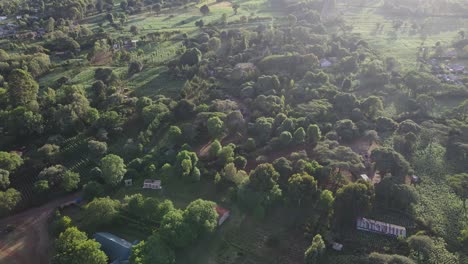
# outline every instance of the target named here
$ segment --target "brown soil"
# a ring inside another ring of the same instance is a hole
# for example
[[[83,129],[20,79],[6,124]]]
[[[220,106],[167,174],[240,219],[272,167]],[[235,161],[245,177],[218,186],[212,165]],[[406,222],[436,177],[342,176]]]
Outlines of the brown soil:
[[[79,193],[75,193],[66,197],[59,199],[53,201],[40,207],[34,208],[18,214],[0,220],[0,227],[5,227],[8,225],[15,225],[15,230],[8,234],[0,234],[0,264],[45,264],[49,263],[50,244],[50,240],[47,229],[48,221],[51,214],[59,205],[79,197]]]

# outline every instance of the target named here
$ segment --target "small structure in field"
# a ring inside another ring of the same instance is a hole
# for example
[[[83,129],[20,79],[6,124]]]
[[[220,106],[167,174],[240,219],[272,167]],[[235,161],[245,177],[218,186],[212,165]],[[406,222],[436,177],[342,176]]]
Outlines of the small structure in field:
[[[99,243],[101,244],[101,249],[109,258],[110,263],[125,263],[128,261],[131,254],[133,244],[125,240],[110,233],[102,232],[94,234],[93,238]]]
[[[365,181],[370,181],[370,179],[367,174],[361,174],[360,177],[362,179]]]
[[[357,224],[356,228],[359,230],[371,232],[397,237],[399,236],[406,237],[406,228],[401,226],[391,224],[378,221],[364,218],[358,218],[357,220]]]
[[[161,180],[159,180],[145,179],[144,182],[143,188],[146,189],[162,189],[161,182]]]
[[[342,251],[343,247],[343,245],[339,243],[335,242],[332,243],[332,248],[337,251]]]
[[[133,184],[133,180],[131,179],[126,179],[125,181],[124,179],[125,186],[128,187],[132,186]]]
[[[421,182],[419,181],[421,181],[419,177],[415,175],[412,175],[411,178],[411,184],[417,184]]]
[[[331,61],[325,58],[324,58],[320,60],[320,67],[323,68],[327,68],[332,66],[334,64]]]
[[[230,215],[230,211],[226,209],[219,206],[216,206],[215,209],[218,215],[218,226],[220,226],[228,219]]]

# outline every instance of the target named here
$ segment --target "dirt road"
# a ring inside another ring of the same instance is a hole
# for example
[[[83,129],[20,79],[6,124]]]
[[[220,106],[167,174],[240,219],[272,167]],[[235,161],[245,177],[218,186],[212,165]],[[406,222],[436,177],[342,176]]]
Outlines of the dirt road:
[[[50,202],[42,206],[30,209],[21,213],[0,220],[0,228],[9,225],[13,225],[16,227],[14,231],[8,234],[0,234],[0,264],[47,264],[49,260],[50,243],[47,228],[47,221],[52,212],[60,205],[67,202],[75,199],[79,197],[80,193],[76,193]]]

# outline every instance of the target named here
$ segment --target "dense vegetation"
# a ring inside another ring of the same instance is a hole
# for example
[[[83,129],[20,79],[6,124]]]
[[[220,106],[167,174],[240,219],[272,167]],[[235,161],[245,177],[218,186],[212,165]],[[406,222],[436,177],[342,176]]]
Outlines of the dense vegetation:
[[[468,256],[468,223],[466,203],[468,190],[468,74],[448,59],[467,64],[468,41],[463,30],[454,31],[449,40],[416,49],[418,68],[405,64],[407,58],[394,57],[374,48],[365,35],[352,33],[353,23],[339,14],[340,1],[326,0],[294,1],[284,0],[227,2],[132,0],[43,0],[25,1],[1,2],[0,14],[20,16],[13,22],[6,20],[0,45],[0,216],[7,216],[79,190],[86,203],[75,213],[57,212],[51,220],[50,233],[55,239],[52,263],[107,263],[108,258],[91,237],[97,231],[110,230],[126,238],[141,241],[133,247],[130,263],[149,264],[198,263],[318,263],[466,263]],[[463,1],[448,1],[443,13],[434,13],[426,4],[407,6],[405,1],[384,1],[383,9],[401,18],[393,21],[392,38],[407,33],[427,39],[430,34],[423,25],[410,19],[430,14],[462,16]],[[390,238],[354,230],[358,216],[405,226],[409,237]],[[216,205],[231,209],[231,220],[219,228]],[[144,179],[160,179],[164,190],[141,190]],[[334,242],[345,245],[341,252],[331,249]],[[193,257],[193,251],[206,252],[203,256]],[[375,35],[384,30],[379,21]],[[124,181],[132,179],[133,186],[125,186]]]

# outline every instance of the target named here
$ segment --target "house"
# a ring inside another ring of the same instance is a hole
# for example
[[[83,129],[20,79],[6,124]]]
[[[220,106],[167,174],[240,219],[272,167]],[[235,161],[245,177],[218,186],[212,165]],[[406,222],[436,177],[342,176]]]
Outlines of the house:
[[[321,59],[320,62],[320,67],[323,68],[327,68],[332,66],[333,64],[330,60],[326,59]]]
[[[0,21],[3,21],[7,19],[7,17],[5,16],[0,16]]]
[[[378,221],[364,218],[358,218],[356,223],[356,227],[358,231],[359,230],[377,233],[395,237],[400,237],[398,236],[406,237],[406,228],[401,226],[391,224]]]
[[[218,226],[220,226],[228,219],[230,215],[230,211],[219,206],[216,206],[215,209],[218,215]]]
[[[22,19],[22,17],[23,16],[19,15],[17,16],[16,17],[17,21],[18,20]]]
[[[131,243],[110,233],[102,232],[98,233],[94,234],[93,238],[101,245],[101,249],[109,258],[110,263],[113,264],[124,263],[128,262],[132,250],[132,246],[138,242]]]
[[[142,188],[147,189],[162,189],[161,182],[161,180],[144,179],[144,184]]]

